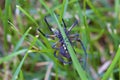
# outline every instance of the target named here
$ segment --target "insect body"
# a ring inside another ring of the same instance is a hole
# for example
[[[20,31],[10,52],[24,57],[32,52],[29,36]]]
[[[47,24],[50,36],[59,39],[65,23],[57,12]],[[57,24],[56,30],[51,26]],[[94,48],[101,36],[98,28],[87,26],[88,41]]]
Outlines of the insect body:
[[[44,19],[47,25],[51,32],[53,32],[54,36],[54,37],[56,37],[60,40],[58,41],[52,45],[52,49],[53,47],[55,49],[54,54],[55,57],[57,58],[63,63],[69,64],[73,62],[72,61],[69,61],[70,59],[71,60],[71,58],[67,48],[67,44],[65,42],[61,33],[58,29],[51,28],[51,25],[49,25],[47,20],[46,17]],[[85,65],[86,63],[87,55],[86,50],[82,42],[79,37],[79,34],[75,33],[77,34],[74,34],[70,35],[70,32],[74,26],[75,27],[78,23],[78,21],[76,20],[71,27],[67,30],[66,25],[63,19],[62,18],[62,23],[64,26],[64,30],[69,42],[70,42],[72,46],[72,42],[73,40],[79,42],[80,42],[80,43],[82,46],[85,56],[83,57],[85,57],[84,62],[85,60]],[[47,37],[49,37],[53,36],[53,35],[45,35],[42,31],[38,29],[39,31],[40,33],[41,31],[41,34]],[[68,59],[69,60],[68,61],[63,60],[65,59],[62,58],[64,58]],[[58,54],[57,56],[57,51],[59,51]],[[59,46],[56,45],[59,43]]]
[[[71,58],[68,51],[67,46],[65,43],[63,38],[59,30],[54,32],[56,33],[55,34],[56,36],[59,40],[60,45],[59,48],[56,48],[56,44],[58,43],[56,43],[51,47],[53,48],[60,51],[58,52],[64,57],[68,59],[70,59]],[[65,61],[60,57],[56,55],[56,50],[54,53],[54,56],[58,58],[61,62],[66,63],[70,63],[72,62],[67,62]],[[66,31],[65,32],[66,34]]]

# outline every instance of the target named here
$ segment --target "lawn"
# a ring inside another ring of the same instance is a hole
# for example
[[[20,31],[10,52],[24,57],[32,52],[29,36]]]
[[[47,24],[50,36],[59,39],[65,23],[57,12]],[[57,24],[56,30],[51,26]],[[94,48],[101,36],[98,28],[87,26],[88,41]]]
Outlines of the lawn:
[[[120,15],[120,0],[1,0],[0,3],[0,80],[120,80],[120,61],[119,63],[120,55]]]

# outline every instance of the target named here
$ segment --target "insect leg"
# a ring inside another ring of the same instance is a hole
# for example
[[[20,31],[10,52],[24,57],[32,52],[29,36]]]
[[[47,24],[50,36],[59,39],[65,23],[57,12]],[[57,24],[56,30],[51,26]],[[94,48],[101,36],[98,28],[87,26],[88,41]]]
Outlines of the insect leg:
[[[81,45],[83,49],[84,53],[84,58],[85,56],[84,61],[84,70],[86,66],[87,56],[87,54],[86,49],[83,43],[79,37],[79,36],[78,32],[77,34],[70,35],[70,38],[72,38],[76,41],[80,42]]]
[[[56,44],[58,43],[58,41],[52,45],[52,48],[58,50],[60,49],[56,48]]]
[[[63,18],[62,17],[62,22],[63,22],[65,29],[67,27]]]
[[[71,26],[68,30],[68,32],[70,32],[74,26],[75,27],[78,23],[78,20],[76,20]]]
[[[39,29],[37,29],[42,35],[46,37],[46,35]]]
[[[57,59],[58,58],[59,61],[66,64],[71,64],[72,62],[73,61],[68,62],[64,61],[61,57],[56,55],[56,51],[57,52],[55,49],[54,55]]]
[[[78,43],[79,41],[83,49],[84,53],[84,58],[85,56],[84,61],[84,70],[86,67],[87,62],[86,64],[87,61],[87,54],[86,49],[82,41],[80,40],[82,39],[77,39]]]
[[[46,23],[50,31],[53,32],[50,25],[49,24],[46,18],[47,16],[46,17],[45,15],[44,20]]]
[[[79,37],[79,34],[77,33],[75,34],[73,34],[68,37],[75,39],[76,41]]]
[[[44,34],[40,29],[36,29],[45,37],[54,39],[56,36],[54,35],[50,35]]]

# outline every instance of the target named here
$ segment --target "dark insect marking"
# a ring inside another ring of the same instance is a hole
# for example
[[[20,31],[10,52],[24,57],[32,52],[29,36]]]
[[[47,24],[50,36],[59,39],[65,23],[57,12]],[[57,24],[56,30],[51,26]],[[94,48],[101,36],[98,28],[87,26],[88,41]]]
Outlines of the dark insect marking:
[[[68,58],[70,58],[70,56],[67,48],[65,44],[62,44],[60,47],[60,54],[65,57]]]

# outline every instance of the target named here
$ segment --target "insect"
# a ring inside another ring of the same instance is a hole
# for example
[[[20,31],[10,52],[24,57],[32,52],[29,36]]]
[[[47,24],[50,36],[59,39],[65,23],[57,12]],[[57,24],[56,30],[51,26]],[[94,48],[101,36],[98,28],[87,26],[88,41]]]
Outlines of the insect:
[[[58,39],[58,41],[52,45],[52,48],[55,49],[54,54],[55,57],[58,58],[59,61],[66,64],[71,64],[72,63],[71,58],[71,57],[67,48],[67,44],[65,42],[61,33],[59,29],[56,29],[52,28],[52,26],[48,23],[47,19],[47,15],[44,19],[44,20],[46,23],[49,29],[54,35],[48,35],[44,34],[39,28],[38,30],[42,35],[48,38],[51,37],[57,37]],[[70,32],[78,23],[78,20],[77,20],[73,23],[69,29],[68,30],[64,20],[62,18],[62,25],[64,26],[64,30],[66,35],[68,39],[68,42],[69,40],[72,46],[73,46],[72,40],[73,42],[73,40],[79,42],[80,42],[81,45],[83,49],[84,53],[84,63],[85,61],[84,65],[86,65],[87,54],[86,49],[83,44],[80,38],[79,39],[79,34],[78,33],[74,34],[71,35]],[[59,54],[58,52],[59,55],[57,55],[57,51],[59,51]],[[64,59],[65,58],[69,61],[65,61]],[[56,45],[59,43],[59,46]]]

